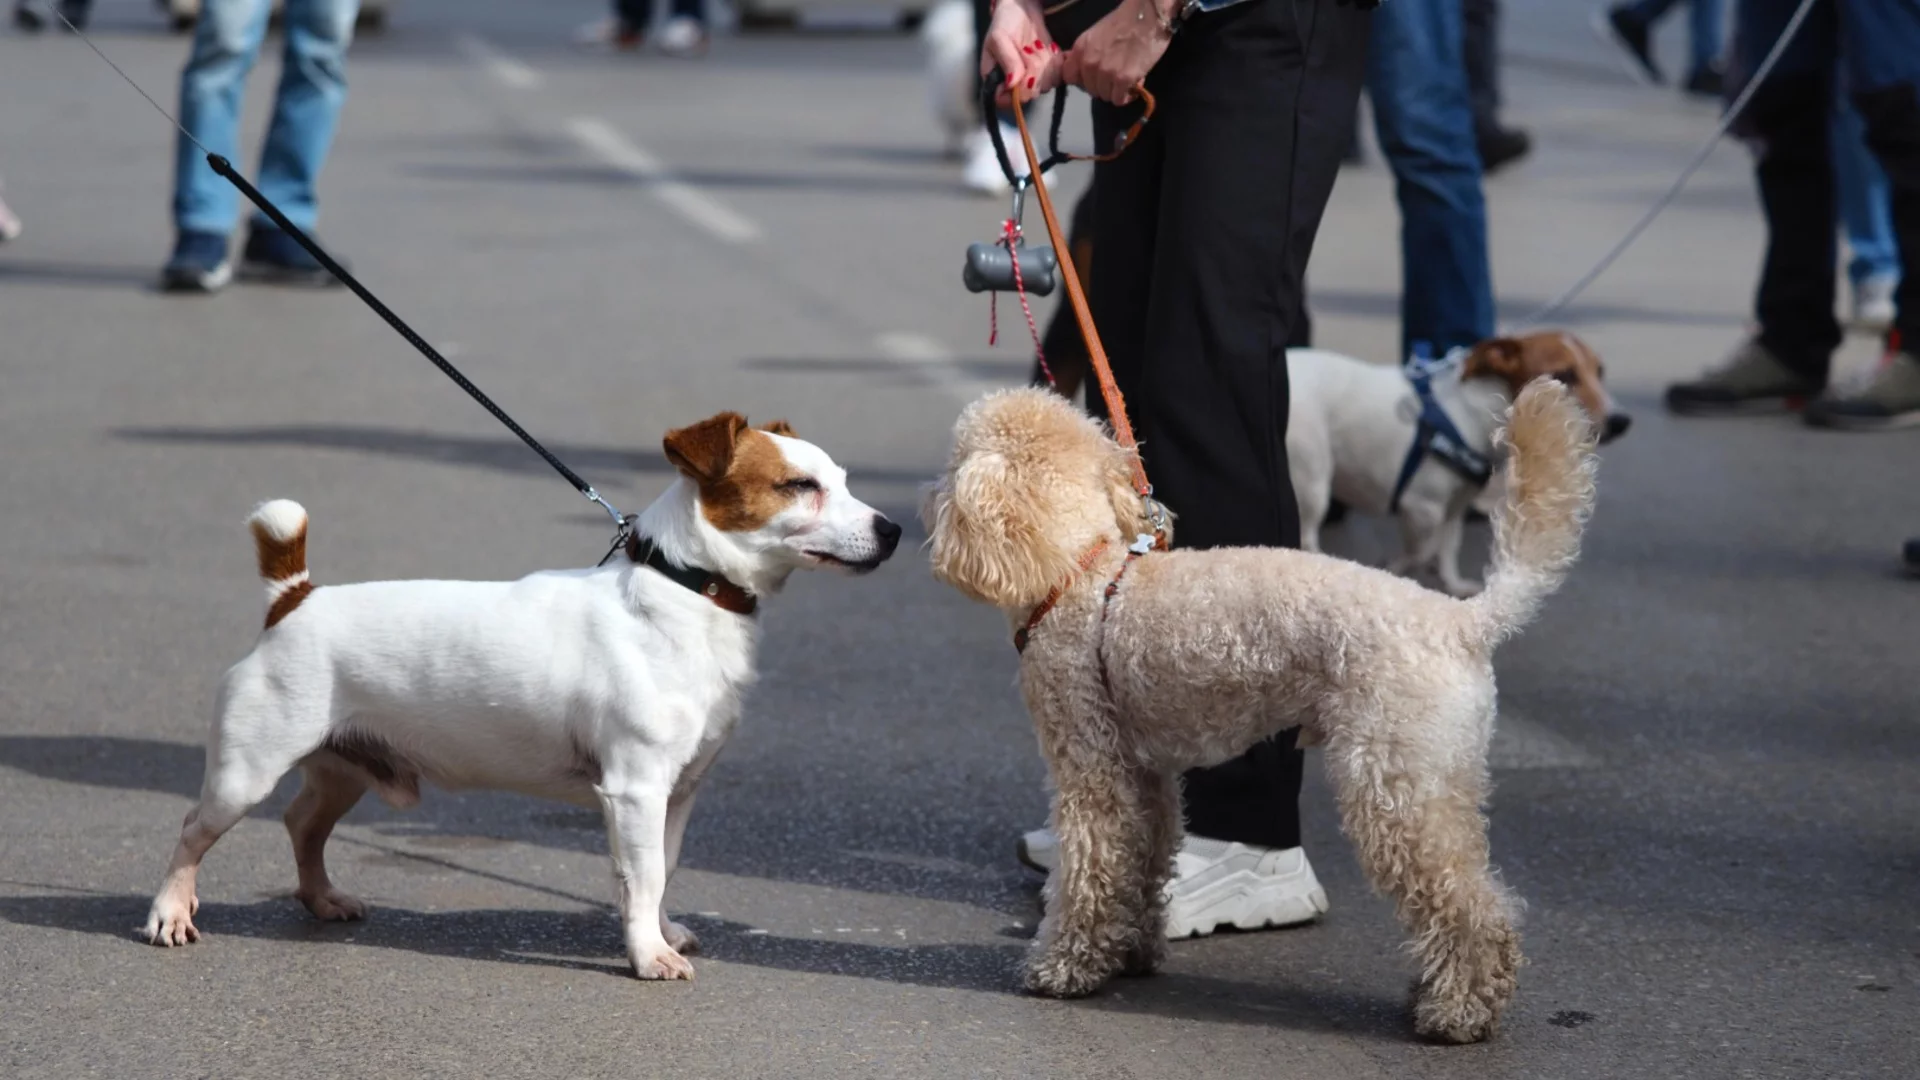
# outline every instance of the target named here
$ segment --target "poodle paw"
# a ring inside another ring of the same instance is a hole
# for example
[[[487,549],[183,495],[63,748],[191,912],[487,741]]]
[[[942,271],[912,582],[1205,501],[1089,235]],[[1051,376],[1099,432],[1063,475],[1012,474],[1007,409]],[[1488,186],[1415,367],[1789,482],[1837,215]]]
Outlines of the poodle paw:
[[[1484,1041],[1494,1033],[1497,1020],[1497,1013],[1485,1003],[1474,999],[1450,1000],[1427,998],[1416,1006],[1415,1031],[1424,1037],[1452,1044],[1466,1044]]]
[[[367,915],[368,907],[364,902],[349,894],[329,886],[316,892],[300,892],[295,895],[315,918],[324,921],[354,921],[362,919]]]
[[[1106,980],[1106,975],[1070,961],[1054,956],[1046,956],[1033,963],[1026,973],[1024,984],[1027,991],[1038,995],[1057,998],[1078,998],[1093,994]]]
[[[693,966],[679,953],[668,947],[663,946],[649,955],[636,955],[630,960],[636,978],[648,981],[671,981],[678,980],[693,981],[695,976]]]
[[[684,925],[676,922],[666,921],[663,926],[663,935],[669,948],[684,955],[698,954],[700,947],[699,939],[695,933]]]

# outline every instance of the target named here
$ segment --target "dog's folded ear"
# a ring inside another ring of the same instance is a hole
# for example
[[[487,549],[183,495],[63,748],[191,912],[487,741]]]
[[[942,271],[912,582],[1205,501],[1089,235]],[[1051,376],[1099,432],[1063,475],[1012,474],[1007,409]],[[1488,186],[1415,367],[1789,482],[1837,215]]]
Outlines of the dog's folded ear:
[[[1000,453],[986,452],[968,455],[930,491],[922,515],[931,532],[931,560],[934,577],[972,597],[1004,609],[1035,605],[1074,570],[1074,561],[1053,536],[1049,501],[1030,474],[1031,462],[1016,463]]]
[[[758,425],[759,430],[775,435],[792,438],[799,437],[790,424],[783,419],[778,419]]]
[[[1524,344],[1513,337],[1495,337],[1477,344],[1469,353],[1461,369],[1462,378],[1493,377],[1504,379],[1516,388],[1524,382]]]
[[[703,484],[715,483],[726,475],[733,460],[741,433],[748,427],[747,418],[731,411],[720,413],[696,424],[670,431],[663,439],[664,455],[681,473]]]

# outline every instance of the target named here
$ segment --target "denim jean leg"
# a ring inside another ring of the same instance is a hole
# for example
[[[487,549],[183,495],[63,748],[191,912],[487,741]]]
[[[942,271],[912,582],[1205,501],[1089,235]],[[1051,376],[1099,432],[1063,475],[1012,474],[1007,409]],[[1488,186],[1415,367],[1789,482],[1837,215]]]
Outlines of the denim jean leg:
[[[708,21],[706,0],[670,0],[670,13],[672,17],[692,19],[704,28]]]
[[[258,187],[299,229],[312,229],[317,215],[316,182],[335,132],[338,115],[346,96],[345,55],[352,38],[359,0],[286,0],[284,15],[285,48],[282,75],[262,153]],[[269,224],[262,215],[256,214],[255,225]]]
[[[253,66],[266,31],[270,0],[206,0],[196,26],[190,57],[181,77],[179,118],[186,131],[212,152],[233,161],[237,153],[241,104],[246,77]],[[231,231],[238,215],[238,192],[207,165],[204,154],[185,135],[176,137],[173,215],[176,230],[223,234]]]
[[[1494,314],[1482,172],[1462,54],[1462,10],[1458,0],[1391,0],[1374,11],[1366,86],[1373,105],[1378,139],[1394,174],[1402,221],[1403,277],[1402,316],[1402,356],[1409,354],[1413,342],[1427,341],[1438,353],[1492,336]]]
[[[1723,31],[1724,9],[1722,0],[1688,0],[1690,7],[1690,73],[1719,66],[1723,47]]]
[[[1832,135],[1835,173],[1840,214],[1851,252],[1847,267],[1849,279],[1856,285],[1870,279],[1898,280],[1902,268],[1892,222],[1887,178],[1866,146],[1864,123],[1843,92],[1837,95]]]

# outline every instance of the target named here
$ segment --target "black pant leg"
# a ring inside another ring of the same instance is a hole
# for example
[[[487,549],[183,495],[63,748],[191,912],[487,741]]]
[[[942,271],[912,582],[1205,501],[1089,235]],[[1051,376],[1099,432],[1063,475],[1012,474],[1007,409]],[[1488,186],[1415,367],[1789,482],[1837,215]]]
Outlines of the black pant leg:
[[[1136,145],[1098,173],[1095,315],[1138,432],[1155,490],[1178,516],[1174,533],[1181,547],[1298,545],[1300,521],[1284,454],[1288,391],[1285,351],[1300,317],[1305,264],[1349,136],[1363,72],[1367,15],[1346,0],[1254,0],[1189,22],[1150,79],[1161,113]],[[1297,846],[1301,757],[1289,730],[1224,766],[1191,771],[1185,778],[1186,815],[1199,835],[1272,847]],[[1097,144],[1106,145],[1130,121],[1133,111],[1096,105],[1094,117]]]
[[[1499,128],[1500,93],[1498,44],[1499,0],[1464,0],[1464,53],[1476,131],[1483,138]]]

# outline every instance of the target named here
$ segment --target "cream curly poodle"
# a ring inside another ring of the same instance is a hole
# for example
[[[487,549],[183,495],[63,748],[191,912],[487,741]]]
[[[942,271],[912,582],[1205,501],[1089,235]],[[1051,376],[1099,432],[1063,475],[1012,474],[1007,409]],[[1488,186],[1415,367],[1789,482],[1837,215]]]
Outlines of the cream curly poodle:
[[[1294,550],[1242,548],[1129,554],[1129,545],[1148,528],[1145,505],[1129,482],[1131,458],[1100,425],[1054,394],[1034,389],[997,391],[968,406],[956,423],[953,458],[924,505],[935,577],[1005,612],[1023,648],[1019,677],[1053,786],[1052,826],[1061,841],[1061,863],[1045,887],[1045,914],[1025,975],[1030,991],[1064,997],[1090,994],[1115,973],[1149,973],[1163,958],[1164,889],[1182,833],[1178,776],[1185,769],[1224,762],[1277,731],[1300,725],[1303,745],[1324,745],[1344,824],[1374,885],[1394,898],[1419,963],[1414,1026],[1423,1035],[1459,1043],[1489,1037],[1516,987],[1519,904],[1490,868],[1483,805],[1496,698],[1492,651],[1531,618],[1574,561],[1594,493],[1594,432],[1565,387],[1540,379],[1521,392],[1508,419],[1508,483],[1494,519],[1494,560],[1484,594],[1463,602],[1361,564]]]

